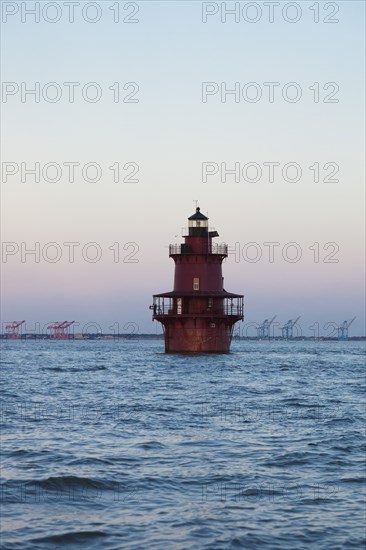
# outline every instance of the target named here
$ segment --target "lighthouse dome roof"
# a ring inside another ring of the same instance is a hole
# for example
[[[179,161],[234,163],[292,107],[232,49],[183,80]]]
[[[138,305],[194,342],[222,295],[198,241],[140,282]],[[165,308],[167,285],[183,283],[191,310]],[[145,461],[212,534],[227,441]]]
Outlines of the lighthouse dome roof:
[[[195,214],[194,214],[187,219],[189,220],[207,220],[209,219],[200,212],[200,207],[197,207],[196,210]]]

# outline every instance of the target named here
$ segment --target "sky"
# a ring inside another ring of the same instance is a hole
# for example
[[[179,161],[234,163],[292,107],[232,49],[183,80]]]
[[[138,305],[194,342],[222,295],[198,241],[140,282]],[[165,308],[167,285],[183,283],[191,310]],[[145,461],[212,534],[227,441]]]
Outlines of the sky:
[[[185,1],[103,2],[75,2],[73,23],[68,2],[2,2],[2,147],[2,309],[2,323],[25,318],[28,330],[51,321],[76,320],[81,328],[88,322],[98,323],[104,332],[116,323],[121,327],[133,322],[140,332],[160,332],[160,325],[151,322],[152,295],[173,289],[174,262],[168,257],[168,244],[181,241],[181,231],[198,203],[220,235],[216,242],[227,242],[231,253],[223,265],[226,290],[245,295],[245,327],[277,314],[279,324],[299,316],[303,334],[312,336],[315,323],[322,335],[331,334],[325,325],[356,317],[349,335],[364,335],[364,247],[364,3],[360,1],[324,2],[209,2]]]

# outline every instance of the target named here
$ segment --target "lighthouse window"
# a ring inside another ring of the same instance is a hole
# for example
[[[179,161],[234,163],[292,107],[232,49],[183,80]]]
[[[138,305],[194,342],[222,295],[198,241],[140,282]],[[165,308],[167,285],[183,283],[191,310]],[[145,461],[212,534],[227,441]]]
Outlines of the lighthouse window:
[[[214,299],[210,298],[208,300],[208,308],[212,308],[213,304],[213,300]]]
[[[193,278],[193,290],[199,290],[199,279],[200,278],[197,277]]]
[[[182,314],[182,298],[177,298],[177,313],[178,315]]]

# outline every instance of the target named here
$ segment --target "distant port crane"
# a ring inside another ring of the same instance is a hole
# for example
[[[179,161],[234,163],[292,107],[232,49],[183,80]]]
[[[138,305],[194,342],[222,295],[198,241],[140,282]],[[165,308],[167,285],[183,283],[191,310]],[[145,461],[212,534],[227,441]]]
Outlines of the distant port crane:
[[[11,323],[6,325],[7,337],[10,339],[19,339],[20,337],[20,333],[19,333],[21,325],[25,324],[25,320],[21,320],[23,321],[14,321]]]
[[[67,330],[71,325],[75,323],[75,321],[65,321],[63,322],[55,322],[49,325],[48,328],[50,329],[51,333],[50,337],[53,339],[66,339],[68,338],[68,334]]]
[[[269,333],[270,327],[276,318],[277,316],[275,315],[271,320],[265,319],[261,325],[259,326],[258,333],[259,338],[269,338]]]
[[[353,317],[350,321],[345,320],[340,326],[339,324],[338,331],[338,339],[341,340],[347,340],[348,338],[348,330],[349,328],[356,318],[357,317]]]
[[[300,318],[300,316],[299,316],[294,320],[289,320],[282,328],[282,337],[285,339],[289,339],[293,338],[293,329],[296,324]]]

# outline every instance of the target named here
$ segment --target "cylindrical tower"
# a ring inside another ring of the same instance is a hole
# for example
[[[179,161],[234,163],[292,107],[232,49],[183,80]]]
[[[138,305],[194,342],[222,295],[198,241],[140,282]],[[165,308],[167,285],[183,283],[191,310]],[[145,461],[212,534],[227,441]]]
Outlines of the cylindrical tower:
[[[223,285],[222,262],[227,255],[227,244],[213,244],[212,239],[219,236],[217,232],[209,228],[207,217],[203,215],[198,206],[195,213],[188,218],[188,228],[184,233],[185,243],[178,245],[169,245],[169,254],[175,263],[174,289],[170,292],[159,294],[153,296],[153,318],[163,324],[165,339],[165,352],[170,353],[208,352],[217,353],[229,353],[233,326],[238,321],[243,319],[243,295],[226,292]]]

